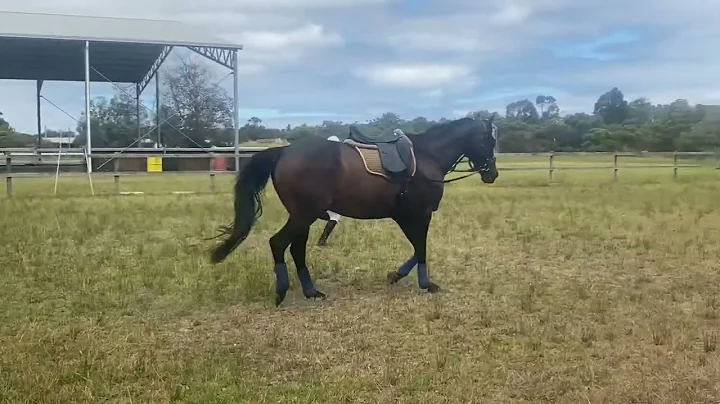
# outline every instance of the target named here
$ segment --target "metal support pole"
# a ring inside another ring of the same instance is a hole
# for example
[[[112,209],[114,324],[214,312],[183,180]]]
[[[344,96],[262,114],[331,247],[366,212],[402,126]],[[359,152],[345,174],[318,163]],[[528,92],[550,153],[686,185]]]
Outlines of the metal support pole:
[[[41,91],[43,84],[43,80],[37,80],[36,85],[37,90],[36,93],[37,120],[37,148],[42,148],[42,131],[41,108]]]
[[[216,157],[214,153],[212,153],[211,152],[209,161],[210,181],[210,192],[214,194],[216,192],[215,177],[215,163]]]
[[[554,179],[554,169],[555,171],[554,156],[555,158],[554,152],[551,152],[549,156],[549,183],[552,183]]]
[[[157,132],[157,148],[162,148],[161,129],[161,121],[160,115],[161,111],[160,102],[160,71],[158,70],[155,75],[155,124]]]
[[[619,164],[618,163],[619,156],[616,154],[614,154],[613,163],[613,181],[617,181],[618,179]]]
[[[239,172],[239,132],[240,125],[239,108],[239,59],[239,50],[234,50],[233,89],[234,93],[233,100],[234,131],[234,137],[235,171]]]
[[[90,42],[85,40],[85,62],[84,60],[85,68],[85,108],[86,130],[86,145],[88,157],[87,160],[87,170],[88,174],[92,173],[92,157],[90,157],[92,152],[91,133],[90,101]]]
[[[136,103],[136,122],[137,134],[138,138],[137,147],[142,147],[140,139],[142,136],[141,130],[140,113],[140,100],[139,102],[140,95],[140,91],[141,91],[139,83],[136,83],[136,95],[135,99]]]
[[[6,154],[6,193],[8,198],[12,198],[12,161],[11,156],[10,154]]]
[[[116,194],[120,194],[120,174],[119,176],[120,170],[120,160],[121,159],[117,158],[114,161],[114,181]]]

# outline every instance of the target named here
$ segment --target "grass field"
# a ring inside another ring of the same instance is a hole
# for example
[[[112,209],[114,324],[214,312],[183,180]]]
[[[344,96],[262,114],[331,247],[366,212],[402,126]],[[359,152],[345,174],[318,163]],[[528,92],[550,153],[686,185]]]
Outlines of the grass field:
[[[273,306],[273,275],[268,239],[287,217],[272,189],[268,189],[265,213],[246,242],[224,264],[209,266],[206,252],[212,244],[201,239],[232,219],[232,195],[160,195],[169,191],[208,190],[208,177],[171,176],[122,178],[123,190],[148,192],[143,196],[88,196],[89,186],[83,178],[60,178],[58,198],[52,198],[53,179],[16,179],[15,198],[0,200],[3,286],[0,290],[0,403],[146,402],[227,403],[400,403],[720,403],[720,359],[717,348],[720,325],[720,179],[710,163],[707,167],[682,170],[678,181],[672,181],[672,169],[621,171],[618,183],[612,183],[612,171],[558,171],[555,178],[562,184],[547,185],[547,172],[503,172],[495,185],[484,185],[475,177],[450,185],[429,232],[429,262],[433,278],[445,291],[433,296],[418,291],[415,273],[391,288],[385,284],[385,275],[409,257],[412,248],[392,222],[344,220],[331,236],[329,248],[309,247],[308,260],[318,288],[329,295],[326,301],[305,301],[293,275],[290,295],[280,309]],[[98,178],[93,182],[98,193],[112,193],[112,179]],[[217,189],[228,192],[233,176],[218,176]],[[312,229],[311,242],[316,241],[323,226],[318,222]]]

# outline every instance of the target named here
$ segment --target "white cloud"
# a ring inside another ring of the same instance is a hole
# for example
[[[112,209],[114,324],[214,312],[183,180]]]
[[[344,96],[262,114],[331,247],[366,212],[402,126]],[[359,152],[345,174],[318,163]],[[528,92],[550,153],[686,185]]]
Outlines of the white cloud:
[[[279,51],[293,47],[319,47],[342,44],[342,38],[339,34],[333,33],[325,33],[323,27],[315,24],[309,24],[293,30],[281,32],[264,30],[260,31],[247,31],[239,35],[241,42],[251,48],[255,48],[265,51]]]
[[[528,38],[526,27],[519,26],[527,22],[538,8],[542,8],[542,4],[538,5],[530,2],[485,3],[481,1],[454,8],[449,11],[443,10],[436,13],[403,19],[380,27],[377,34],[378,38],[384,38],[388,44],[400,50],[412,50],[445,53],[464,53],[502,51],[519,48],[520,43],[519,39]],[[541,33],[536,31],[533,36]]]
[[[375,41],[389,45],[402,55],[410,51],[419,52],[428,52],[451,55],[466,63],[479,64],[489,63],[530,50],[548,38],[561,33],[572,34],[587,29],[587,25],[581,25],[574,21],[562,22],[540,18],[537,13],[551,8],[552,2],[542,3],[516,2],[498,5],[483,5],[465,10],[461,9],[409,18],[381,26],[376,30]]]
[[[387,40],[389,44],[397,48],[443,53],[450,53],[473,52],[493,49],[494,45],[492,43],[482,41],[480,37],[469,33],[465,34],[441,32],[431,32],[398,30],[400,31],[389,35]]]
[[[506,3],[503,3],[500,10],[499,10],[491,16],[491,20],[498,24],[518,24],[527,20],[533,13],[533,8],[527,4],[523,5],[515,3],[510,2]]]
[[[506,0],[451,0],[413,4],[412,10],[393,0],[214,0],[203,2],[184,0],[120,0],[3,0],[0,8],[27,11],[171,19],[197,23],[213,33],[239,40],[246,48],[241,52],[240,101],[246,115],[254,108],[265,111],[269,121],[312,121],[316,115],[372,117],[375,112],[396,111],[406,117],[421,115],[435,117],[486,108],[502,111],[508,102],[538,94],[521,95],[538,90],[556,96],[563,112],[590,111],[598,95],[616,85],[629,97],[647,96],[654,102],[668,102],[680,97],[695,102],[719,102],[720,87],[716,78],[720,55],[711,48],[720,38],[720,26],[716,20],[720,0],[669,0],[661,2],[646,0]],[[603,63],[586,60],[553,60],[548,48],[561,44],[590,41],[620,28],[637,32],[640,39],[626,59]],[[34,82],[0,82],[0,109],[14,126],[34,132]],[[83,104],[82,84],[45,83],[44,94],[64,109],[77,115]],[[43,101],[43,122],[50,128],[73,126],[67,118]],[[94,83],[92,95],[106,95],[112,87]],[[310,115],[297,111],[321,111]],[[229,90],[231,79],[222,84]]]
[[[314,24],[307,24],[299,28],[285,31],[257,30],[249,30],[236,35],[223,35],[227,39],[231,39],[243,44],[243,57],[265,63],[293,60],[301,57],[307,52],[313,49],[343,45],[343,39],[339,34],[326,32],[322,26]]]
[[[424,64],[381,64],[377,65],[361,68],[356,71],[356,75],[366,80],[370,83],[377,86],[411,89],[432,90],[436,90],[440,87],[460,81],[473,85],[476,83],[476,79],[471,75],[472,71],[469,67],[460,65]]]
[[[420,93],[419,95],[425,97],[432,99],[436,99],[440,98],[444,95],[444,91],[440,88],[434,88],[436,89],[427,90]]]
[[[261,108],[257,109],[253,108],[244,108],[240,111],[245,115],[258,117],[264,119],[299,118],[297,117],[308,118],[319,118],[342,117],[345,115],[327,111],[282,111],[278,109],[269,109]]]
[[[212,0],[201,2],[188,0],[183,2],[185,6],[203,10],[216,8],[227,7],[229,3],[238,8],[253,10],[258,9],[319,9],[336,8],[359,7],[373,5],[380,5],[389,3],[393,0],[234,0],[230,1],[226,0]],[[167,2],[172,3],[168,0]]]
[[[208,0],[200,2],[193,0],[156,0],[149,2],[138,0],[70,0],[59,2],[52,0],[3,0],[2,9],[8,11],[24,11],[33,12],[64,13],[87,15],[110,15],[119,16],[118,11],[124,16],[164,15],[166,19],[172,19],[172,13],[201,12],[205,13],[212,12],[222,15],[230,11],[236,12],[242,10],[252,12],[260,10],[336,9],[380,5],[391,2],[393,0]]]

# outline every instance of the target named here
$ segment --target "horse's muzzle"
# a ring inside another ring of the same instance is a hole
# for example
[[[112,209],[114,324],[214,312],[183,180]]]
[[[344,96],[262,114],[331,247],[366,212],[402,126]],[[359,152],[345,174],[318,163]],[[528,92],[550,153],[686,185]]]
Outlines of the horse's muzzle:
[[[497,178],[498,178],[499,174],[496,169],[492,171],[485,171],[480,173],[482,181],[487,184],[491,184],[494,183]]]

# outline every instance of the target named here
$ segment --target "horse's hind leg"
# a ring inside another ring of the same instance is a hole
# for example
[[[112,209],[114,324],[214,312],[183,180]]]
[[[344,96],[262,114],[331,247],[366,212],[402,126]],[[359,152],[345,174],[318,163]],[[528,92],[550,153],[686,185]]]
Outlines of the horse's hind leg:
[[[274,263],[274,268],[276,287],[276,298],[275,302],[277,306],[281,304],[285,297],[289,288],[289,277],[287,265],[284,258],[285,252],[291,243],[293,236],[293,223],[292,219],[288,219],[284,226],[275,234],[270,238],[269,242],[273,257]]]
[[[315,219],[298,222],[298,229],[294,234],[290,248],[290,252],[297,269],[297,275],[302,287],[303,293],[306,298],[324,298],[327,296],[316,289],[308,268],[306,262],[306,252],[310,226],[314,223]]]

